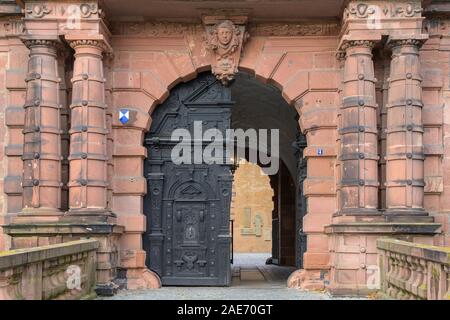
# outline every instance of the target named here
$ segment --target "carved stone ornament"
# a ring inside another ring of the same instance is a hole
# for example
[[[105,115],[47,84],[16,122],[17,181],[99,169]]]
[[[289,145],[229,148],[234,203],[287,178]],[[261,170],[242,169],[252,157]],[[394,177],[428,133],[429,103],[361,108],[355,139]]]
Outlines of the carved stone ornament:
[[[330,36],[339,34],[340,28],[338,24],[334,22],[318,23],[270,23],[264,22],[262,23],[252,23],[248,25],[248,33],[252,36],[309,36],[313,35],[322,36]]]
[[[78,46],[86,46],[97,47],[101,49],[104,53],[108,53],[110,52],[110,48],[108,46],[104,41],[91,39],[79,39],[77,40],[69,40],[69,45],[74,49]]]
[[[22,41],[26,47],[30,49],[31,48],[37,46],[52,47],[56,49],[60,49],[62,46],[60,42],[56,40],[40,39],[22,39]]]
[[[370,15],[375,13],[375,9],[367,4],[365,3],[359,3],[355,6],[350,8],[350,14],[351,14],[359,18],[366,18]]]
[[[393,48],[401,46],[413,46],[419,48],[425,43],[426,39],[397,39],[393,40],[390,40],[388,43],[388,47]]]
[[[235,25],[231,20],[224,20],[212,25],[206,25],[206,45],[211,54],[211,59],[212,72],[224,85],[228,85],[233,80],[235,75],[238,71],[238,66],[243,43],[245,42],[249,35],[245,32],[245,25]]]
[[[414,2],[393,1],[391,2],[382,4],[380,3],[369,4],[364,2],[354,2],[350,3],[348,7],[344,11],[344,15],[343,20],[345,21],[350,18],[355,19],[367,19],[373,16],[378,17],[378,19],[403,18],[420,17],[423,10],[420,5]]]
[[[349,40],[351,41],[346,41],[342,44],[341,49],[343,51],[347,50],[348,48],[357,47],[366,47],[372,49],[375,45],[375,41],[367,40]]]
[[[41,18],[50,13],[52,10],[48,8],[45,4],[36,3],[34,4],[30,4],[26,9],[26,13],[31,16],[35,18]]]
[[[19,36],[24,34],[24,24],[22,20],[10,20],[3,23],[3,27],[0,31],[0,35],[11,36]]]
[[[80,11],[81,15],[83,18],[87,18],[95,14],[101,13],[101,10],[98,9],[96,4],[89,4],[85,3],[80,5]]]
[[[413,17],[417,15],[421,16],[420,15],[423,10],[420,6],[417,6],[411,3],[407,3],[402,6],[399,6],[395,8],[395,13],[394,11],[393,15],[408,17]]]

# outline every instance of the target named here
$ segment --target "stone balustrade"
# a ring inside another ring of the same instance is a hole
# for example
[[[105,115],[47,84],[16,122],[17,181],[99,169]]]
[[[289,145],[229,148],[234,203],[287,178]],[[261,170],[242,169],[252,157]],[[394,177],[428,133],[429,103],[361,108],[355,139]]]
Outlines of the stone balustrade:
[[[392,239],[378,239],[377,244],[379,255],[381,282],[381,293],[388,298],[418,300],[422,299],[433,300],[450,300],[450,248],[439,247],[424,245]]]
[[[94,292],[96,277],[96,254],[99,244],[97,240],[88,239],[24,249],[5,251],[0,252],[0,300],[17,300],[21,299],[32,300],[71,299],[85,299],[95,296]]]

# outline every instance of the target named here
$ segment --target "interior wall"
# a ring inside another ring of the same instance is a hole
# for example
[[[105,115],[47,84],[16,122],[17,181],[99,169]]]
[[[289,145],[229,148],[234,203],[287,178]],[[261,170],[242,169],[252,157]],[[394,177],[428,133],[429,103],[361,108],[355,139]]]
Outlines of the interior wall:
[[[239,166],[235,172],[232,190],[231,210],[230,214],[233,221],[233,247],[235,253],[270,253],[272,249],[272,212],[274,205],[272,198],[273,196],[273,191],[270,185],[269,176],[265,175],[258,165],[248,162],[244,159],[241,159]]]

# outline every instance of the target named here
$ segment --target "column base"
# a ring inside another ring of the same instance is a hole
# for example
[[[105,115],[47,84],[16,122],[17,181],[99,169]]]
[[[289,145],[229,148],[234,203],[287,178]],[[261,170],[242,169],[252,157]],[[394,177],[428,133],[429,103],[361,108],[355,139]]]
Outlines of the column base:
[[[387,216],[415,216],[413,217],[422,216],[428,216],[428,211],[427,213],[424,209],[416,208],[394,208],[392,209],[387,209],[384,211],[384,215]]]
[[[36,223],[43,222],[57,222],[65,213],[62,211],[51,208],[24,208],[12,219],[13,223],[23,223],[32,222]]]
[[[334,216],[380,216],[382,215],[382,211],[372,208],[345,208],[335,213]]]
[[[95,288],[95,291],[98,296],[114,296],[117,292],[119,288],[120,287],[116,284],[112,282],[108,282],[110,283],[102,284],[97,284]]]
[[[408,223],[406,222],[425,223],[433,223],[434,221],[434,217],[430,216],[413,216],[409,215],[401,216],[390,215],[386,215],[385,217],[385,221],[388,222],[394,222],[392,223],[399,222],[403,222]]]
[[[93,209],[71,209],[64,214],[59,221],[70,223],[109,223],[116,224],[117,216],[112,211],[108,210],[101,209],[97,210]]]
[[[434,222],[434,218],[428,215],[428,212],[420,208],[416,209],[405,209],[399,208],[401,209],[387,209],[384,213],[385,220],[389,222],[425,222],[423,223],[430,222]]]
[[[310,270],[300,269],[293,272],[289,277],[287,281],[287,287],[290,288],[319,291],[325,290],[329,280],[325,277],[325,273],[328,275],[328,272],[325,272],[322,270]]]
[[[160,277],[154,272],[146,268],[139,268],[135,269],[127,269],[127,283],[126,287],[128,290],[151,289],[158,289],[162,286]]]

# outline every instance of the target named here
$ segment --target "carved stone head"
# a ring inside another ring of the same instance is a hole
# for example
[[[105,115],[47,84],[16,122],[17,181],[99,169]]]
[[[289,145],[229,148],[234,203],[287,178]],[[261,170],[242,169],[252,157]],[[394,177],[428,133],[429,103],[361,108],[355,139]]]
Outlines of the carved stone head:
[[[242,43],[244,42],[245,26],[243,25],[236,25],[230,20],[222,20],[206,26],[207,32],[207,47],[212,54],[212,72],[216,75],[217,79],[221,80],[224,85],[227,85],[234,77],[235,73],[237,73],[237,67],[239,60]]]
[[[216,30],[219,43],[223,45],[223,46],[227,46],[230,42],[232,39],[234,31],[234,27],[230,20],[225,20],[218,25]]]
[[[211,31],[210,48],[214,51],[221,57],[223,57],[235,51],[239,45],[240,41],[240,32],[230,20],[225,20],[215,25]]]

